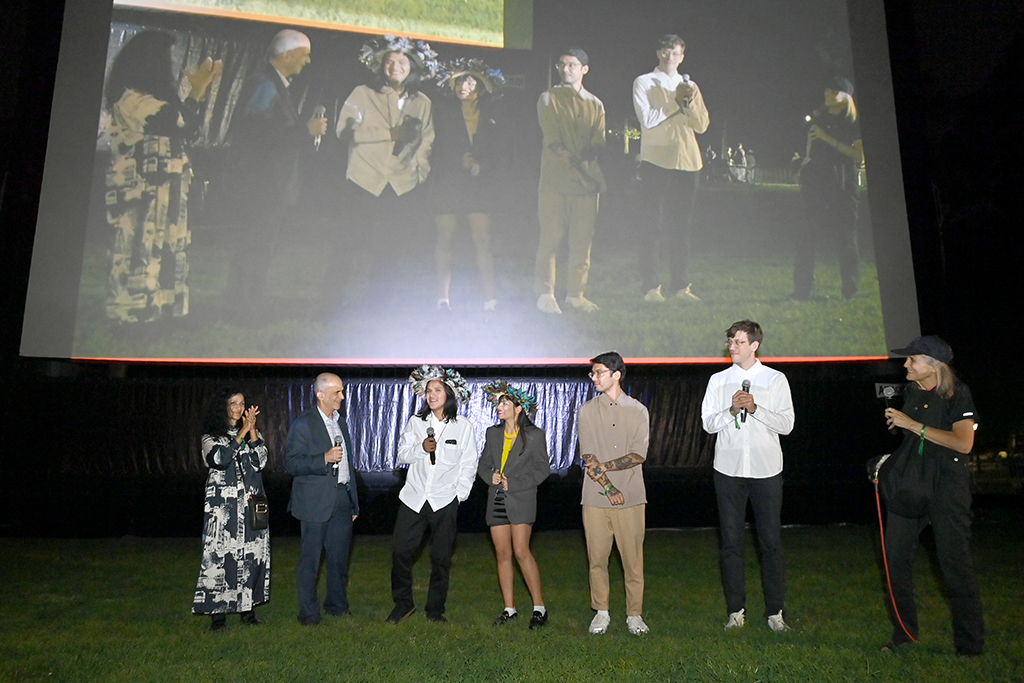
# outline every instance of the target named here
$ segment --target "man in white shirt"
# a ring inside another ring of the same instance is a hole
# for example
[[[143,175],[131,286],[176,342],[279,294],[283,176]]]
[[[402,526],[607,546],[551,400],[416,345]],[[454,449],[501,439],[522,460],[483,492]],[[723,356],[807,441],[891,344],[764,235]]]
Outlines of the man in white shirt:
[[[677,72],[684,58],[685,44],[679,36],[671,34],[660,38],[656,52],[659,62],[654,71],[636,78],[633,85],[634,108],[641,127],[641,161],[637,174],[640,181],[640,233],[638,241],[640,274],[646,301],[664,302],[667,294],[685,302],[695,302],[700,300],[691,290],[688,269],[692,218],[699,175],[703,165],[695,134],[705,132],[709,124],[709,115],[699,88],[690,78]],[[666,251],[669,262],[669,285],[663,292],[658,272],[658,251]]]
[[[393,563],[391,577],[392,595],[395,606],[385,621],[397,624],[414,612],[412,564],[427,529],[431,532],[430,548],[431,572],[425,608],[426,618],[433,622],[443,622],[450,575],[451,560],[456,534],[458,505],[468,498],[475,477],[479,455],[473,426],[467,418],[458,416],[458,403],[467,401],[470,394],[465,381],[457,372],[436,366],[421,366],[410,377],[415,392],[425,398],[425,404],[419,413],[410,417],[402,434],[397,455],[398,462],[409,465],[405,484],[399,494],[400,503],[392,540]]]
[[[759,323],[745,320],[733,324],[726,332],[732,366],[711,376],[703,401],[701,413],[704,431],[716,435],[714,467],[714,480],[719,511],[721,536],[721,572],[729,617],[725,629],[743,627],[745,619],[745,518],[748,498],[753,508],[757,535],[762,555],[762,578],[766,607],[765,614],[769,627],[776,632],[790,630],[783,618],[785,595],[784,559],[781,544],[781,520],[783,456],[778,436],[790,433],[795,422],[790,388],[784,374],[761,364],[755,355],[764,336]]]

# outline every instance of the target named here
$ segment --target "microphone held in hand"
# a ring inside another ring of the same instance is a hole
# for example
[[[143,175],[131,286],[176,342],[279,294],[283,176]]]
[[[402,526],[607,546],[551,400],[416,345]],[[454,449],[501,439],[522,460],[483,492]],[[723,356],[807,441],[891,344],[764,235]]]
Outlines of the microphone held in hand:
[[[326,109],[324,105],[317,105],[314,109],[312,113],[312,117],[317,119],[324,118],[326,114]],[[314,139],[314,147],[317,152],[320,147],[321,139],[321,135],[316,135]]]
[[[433,439],[435,435],[435,431],[433,427],[428,427],[426,431],[427,437]],[[435,455],[435,451],[430,451],[429,456],[431,465],[435,465],[435,461],[436,457]]]
[[[886,408],[891,407],[891,400],[895,395],[896,392],[894,387],[890,386],[885,386],[882,391],[885,400]],[[895,426],[889,428],[890,433],[896,434],[898,430]]]
[[[332,476],[337,477],[339,472],[339,464],[339,462],[332,463],[331,472],[332,470]],[[343,437],[340,435],[334,437],[334,446],[338,447],[342,446],[343,442]]]
[[[744,379],[741,384],[742,391],[749,393],[750,388],[751,384],[749,379]],[[741,422],[745,423],[747,416],[748,411],[745,407],[741,411]]]

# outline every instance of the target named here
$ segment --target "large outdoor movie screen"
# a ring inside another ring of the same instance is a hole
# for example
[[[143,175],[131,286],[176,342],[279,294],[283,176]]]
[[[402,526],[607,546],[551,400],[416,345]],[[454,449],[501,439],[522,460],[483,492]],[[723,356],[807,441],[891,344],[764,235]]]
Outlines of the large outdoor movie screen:
[[[252,3],[118,1],[100,18],[85,0],[68,0],[22,342],[23,356],[140,361],[401,364],[429,361],[484,365],[570,364],[613,348],[635,363],[722,360],[726,329],[734,320],[755,319],[766,329],[762,357],[806,360],[879,358],[918,327],[884,25],[880,0],[674,1],[551,0],[533,5],[490,0],[409,3],[410,15],[399,17],[376,1]],[[676,33],[684,45],[659,40]]]

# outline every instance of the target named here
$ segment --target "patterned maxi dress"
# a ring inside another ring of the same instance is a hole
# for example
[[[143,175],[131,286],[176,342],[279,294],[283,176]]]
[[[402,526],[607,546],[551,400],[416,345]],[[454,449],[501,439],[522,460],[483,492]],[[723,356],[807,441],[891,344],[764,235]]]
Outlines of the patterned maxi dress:
[[[194,614],[240,613],[252,610],[257,605],[270,600],[270,556],[269,529],[257,531],[250,528],[246,520],[247,493],[264,494],[261,472],[267,462],[268,452],[262,437],[239,446],[235,440],[238,430],[232,426],[227,436],[203,435],[201,451],[210,469],[206,485],[204,514],[203,555],[192,610]],[[249,487],[248,493],[239,474],[239,465],[244,469],[244,475]]]
[[[186,151],[186,139],[197,129],[199,122],[199,103],[192,99],[172,104],[130,89],[113,105],[106,131],[110,138],[111,164],[107,172],[105,201],[108,221],[113,230],[105,317],[119,323],[151,322],[168,313],[178,317],[188,314],[188,299],[186,250],[191,239],[187,215],[188,194],[192,171]]]

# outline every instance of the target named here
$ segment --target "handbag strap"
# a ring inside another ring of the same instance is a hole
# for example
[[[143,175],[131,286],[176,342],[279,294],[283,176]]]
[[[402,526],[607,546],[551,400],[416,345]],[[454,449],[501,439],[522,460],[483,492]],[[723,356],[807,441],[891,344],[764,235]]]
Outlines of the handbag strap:
[[[246,440],[239,445],[239,449],[236,450],[234,460],[236,465],[244,487],[248,494],[249,488],[248,483],[245,477],[244,468],[241,459],[241,449],[249,442]]]

